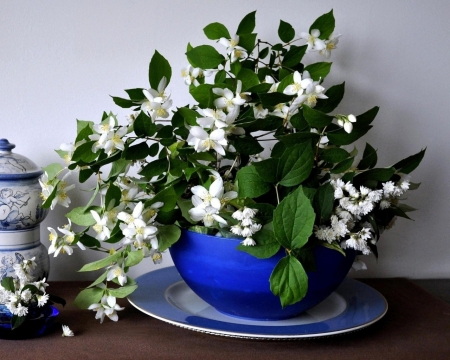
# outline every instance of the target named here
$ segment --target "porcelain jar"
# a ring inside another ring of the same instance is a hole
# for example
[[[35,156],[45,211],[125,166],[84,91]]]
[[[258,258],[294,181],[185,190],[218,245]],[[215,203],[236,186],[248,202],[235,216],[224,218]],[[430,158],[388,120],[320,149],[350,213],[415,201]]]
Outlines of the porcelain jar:
[[[7,276],[12,276],[14,264],[19,263],[26,259],[34,258],[37,265],[32,274],[36,280],[48,276],[49,270],[49,258],[46,247],[40,242],[40,225],[49,211],[42,208],[40,195],[41,191],[39,179],[43,172],[36,164],[26,157],[12,152],[15,145],[4,139],[0,139],[0,280]]]

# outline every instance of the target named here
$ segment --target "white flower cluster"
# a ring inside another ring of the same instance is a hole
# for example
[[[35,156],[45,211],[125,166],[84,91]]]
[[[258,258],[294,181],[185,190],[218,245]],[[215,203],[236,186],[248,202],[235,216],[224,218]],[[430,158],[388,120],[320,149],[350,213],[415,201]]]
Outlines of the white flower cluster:
[[[120,127],[116,130],[116,118],[111,115],[108,119],[103,121],[102,123],[93,125],[93,129],[95,133],[89,136],[90,140],[95,141],[92,147],[92,152],[96,153],[98,150],[103,149],[109,157],[116,149],[120,150],[124,150],[124,141],[121,139],[128,133],[128,127]]]
[[[49,301],[49,296],[45,291],[45,289],[48,285],[45,279],[35,282],[31,281],[34,279],[31,273],[36,266],[35,258],[24,260],[20,263],[13,266],[16,278],[13,279],[14,285],[14,291],[8,290],[0,285],[0,304],[4,304],[12,314],[21,317],[28,315],[29,307],[32,306],[42,307]]]
[[[48,254],[54,254],[54,258],[58,256],[60,252],[70,255],[74,252],[72,246],[76,244],[80,249],[85,250],[85,246],[80,242],[76,240],[76,235],[73,231],[71,227],[71,220],[69,219],[67,224],[62,227],[57,228],[62,234],[62,236],[58,236],[57,232],[51,227],[48,227],[49,232],[49,240],[51,243],[48,249]]]
[[[200,185],[195,186],[191,188],[193,195],[191,199],[194,208],[189,210],[189,214],[192,220],[197,222],[202,221],[206,227],[211,227],[216,222],[226,226],[227,224],[226,220],[219,216],[219,211],[231,200],[238,196],[237,192],[233,191],[225,192],[223,181],[219,173],[213,170],[210,170],[215,180],[213,181],[208,189]]]
[[[246,93],[241,93],[242,83],[238,79],[236,93],[234,94],[230,89],[214,88],[211,90],[220,97],[214,101],[215,109],[200,109],[199,113],[204,117],[196,119],[199,126],[192,126],[187,140],[189,145],[193,145],[197,152],[203,152],[212,149],[222,156],[225,155],[225,147],[228,145],[227,134],[242,135],[245,133],[244,129],[234,126],[234,122],[239,115],[240,107],[246,103]]]
[[[359,191],[351,182],[344,183],[341,179],[333,179],[330,182],[334,189],[334,198],[339,201],[339,205],[334,209],[334,213],[331,217],[331,226],[321,226],[315,228],[315,236],[320,240],[326,241],[331,244],[334,241],[340,242],[342,248],[352,248],[362,252],[364,254],[368,254],[371,252],[366,242],[373,238],[372,234],[373,230],[370,224],[366,222],[359,224],[362,217],[370,213],[378,206],[382,210],[390,207],[392,202],[394,202],[409,189],[409,182],[403,179],[396,185],[391,181],[382,184],[383,189],[373,190],[360,185]]]
[[[146,99],[141,105],[141,110],[148,114],[151,118],[153,122],[158,118],[162,118],[165,119],[169,117],[169,110],[172,105],[172,100],[170,99],[170,95],[166,92],[167,80],[164,76],[158,85],[157,89],[142,90]]]
[[[58,204],[65,207],[69,207],[71,201],[67,193],[71,189],[75,188],[75,184],[67,185],[65,178],[69,173],[66,174],[61,180],[56,183],[53,181],[49,181],[47,172],[43,172],[45,173],[39,178],[39,182],[42,190],[40,196],[42,199],[44,201],[48,199],[55,189],[55,185],[57,187],[55,196],[52,201],[50,208],[53,210],[56,205]]]
[[[242,242],[243,245],[248,246],[253,246],[257,244],[252,237],[254,233],[255,233],[261,229],[261,224],[254,222],[254,218],[257,212],[257,209],[247,208],[249,207],[245,207],[241,210],[235,211],[232,215],[233,218],[239,221],[239,223],[230,227],[230,229],[233,234],[246,238]]]
[[[317,51],[322,55],[329,59],[331,51],[335,49],[341,35],[332,34],[325,40],[320,39],[320,31],[317,29],[312,29],[310,33],[303,32],[300,34],[301,38],[305,39],[307,43],[307,48],[306,52]]]
[[[122,211],[118,213],[117,218],[122,221],[120,228],[124,237],[121,243],[125,245],[132,244],[137,249],[143,249],[145,258],[151,256],[155,262],[160,262],[161,257],[160,256],[158,238],[157,240],[158,229],[155,222],[158,210],[164,205],[162,202],[156,202],[144,210],[144,202],[138,202],[131,213],[128,211]]]
[[[100,319],[100,323],[104,322],[105,315],[113,321],[117,321],[118,319],[117,311],[120,311],[124,309],[124,307],[120,307],[116,302],[116,297],[104,295],[99,303],[93,304],[88,307],[89,311],[90,310],[96,311],[95,319]]]
[[[186,85],[191,85],[198,86],[201,84],[198,80],[199,78],[206,77],[211,75],[216,71],[212,70],[203,70],[199,68],[195,68],[191,65],[186,66],[188,67],[182,69],[181,74],[182,78],[183,78]]]

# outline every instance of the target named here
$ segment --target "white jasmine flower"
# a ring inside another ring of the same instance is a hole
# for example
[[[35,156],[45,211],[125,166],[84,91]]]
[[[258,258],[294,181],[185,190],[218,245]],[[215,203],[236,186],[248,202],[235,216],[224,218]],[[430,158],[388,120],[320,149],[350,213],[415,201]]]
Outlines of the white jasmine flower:
[[[74,336],[74,334],[72,330],[67,326],[66,325],[62,325],[62,330],[63,332],[62,337],[70,337]]]
[[[213,93],[220,96],[220,97],[214,100],[214,105],[219,109],[226,109],[230,113],[235,107],[239,107],[245,103],[245,99],[241,98],[241,93],[242,83],[239,79],[237,82],[236,95],[230,89],[226,88],[225,89],[219,88],[212,88]]]
[[[219,43],[223,45],[227,48],[227,54],[230,55],[230,59],[231,63],[233,63],[237,60],[241,59],[245,59],[249,56],[248,55],[247,51],[242,47],[238,46],[239,41],[239,37],[240,36],[236,35],[232,39],[220,38]]]
[[[255,246],[256,244],[256,242],[250,237],[248,237],[244,239],[241,243],[242,245],[247,246]]]
[[[227,221],[218,215],[218,209],[212,206],[206,206],[205,208],[201,207],[196,207],[189,210],[189,214],[192,220],[197,222],[202,221],[206,227],[211,227],[216,220],[220,224],[227,225]]]
[[[24,306],[20,303],[17,306],[17,307],[13,313],[15,315],[20,316],[18,317],[26,316],[28,313],[28,307]]]
[[[291,95],[295,95],[299,96],[303,94],[304,90],[308,88],[309,85],[313,83],[313,80],[311,79],[308,71],[303,72],[303,78],[302,80],[302,75],[297,71],[295,71],[293,75],[293,84],[288,85],[283,91],[284,94]]]
[[[264,108],[261,103],[260,105],[255,105],[253,106],[254,118],[257,119],[262,119],[266,118],[269,112],[269,110]]]
[[[352,268],[356,271],[363,270],[367,270],[367,267],[365,263],[361,260],[357,258],[356,258],[352,265]]]
[[[321,50],[319,50],[319,54],[325,56],[327,59],[330,58],[332,49],[333,50],[336,49],[336,45],[338,44],[339,40],[340,34],[337,35],[331,34],[327,40],[325,40],[325,48]]]
[[[293,106],[298,107],[302,104],[305,104],[312,108],[317,104],[317,99],[327,99],[328,97],[323,93],[325,89],[323,86],[319,85],[319,81],[313,81],[305,88],[303,93],[296,98],[293,103]]]
[[[23,301],[27,303],[31,300],[32,296],[31,290],[27,289],[21,292],[20,296]]]
[[[221,155],[225,155],[225,151],[223,147],[229,144],[225,138],[225,133],[223,129],[217,129],[213,131],[209,134],[202,128],[198,126],[193,126],[190,130],[191,139],[188,142],[189,145],[193,145],[196,151],[199,152],[209,151],[211,148]]]
[[[231,226],[230,231],[234,234],[240,236],[242,235],[242,229],[241,225],[238,224],[236,225]]]
[[[100,323],[103,323],[106,314],[112,321],[117,321],[118,319],[117,311],[120,311],[124,309],[116,304],[116,298],[113,296],[106,296],[105,294],[102,298],[100,303],[90,305],[88,308],[90,310],[96,311],[96,315],[95,318],[100,320]]]
[[[110,230],[107,225],[108,223],[108,217],[104,215],[101,218],[100,216],[96,211],[92,210],[90,212],[96,222],[96,224],[92,226],[93,230],[97,233],[95,238],[100,241],[103,241],[110,238],[111,232],[110,234]]]
[[[202,207],[211,206],[219,210],[220,210],[222,206],[220,200],[224,194],[223,180],[219,177],[211,184],[208,191],[204,186],[198,185],[191,188],[191,192],[195,195],[192,196],[192,202],[195,207]]]
[[[310,34],[303,31],[300,35],[302,38],[307,40],[307,48],[306,52],[315,51],[320,51],[325,49],[326,45],[324,41],[320,39],[319,40],[320,32],[318,29],[312,29]]]
[[[121,286],[125,286],[124,285],[127,281],[127,277],[122,267],[116,264],[116,265],[111,266],[107,274],[107,281],[110,281],[116,278]]]
[[[40,307],[44,306],[48,301],[49,300],[49,296],[48,294],[44,294],[42,295],[37,295],[36,297],[38,302],[37,306]]]
[[[189,65],[187,67],[182,69],[181,71],[181,75],[186,85],[190,85],[192,84],[196,86],[200,85],[200,84],[197,79],[201,73],[201,69],[199,68],[194,68],[193,66]]]
[[[67,183],[64,181],[60,181],[57,186],[57,191],[55,197],[52,201],[51,206],[52,211],[56,205],[57,204],[68,208],[71,202],[71,199],[68,197],[67,192],[76,187],[75,186],[74,184],[67,186]]]

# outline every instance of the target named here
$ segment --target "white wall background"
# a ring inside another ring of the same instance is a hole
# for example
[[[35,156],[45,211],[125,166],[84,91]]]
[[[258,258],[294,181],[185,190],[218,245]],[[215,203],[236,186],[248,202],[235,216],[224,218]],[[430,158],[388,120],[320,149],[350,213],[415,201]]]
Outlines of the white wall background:
[[[448,19],[450,3],[445,0],[356,0],[212,1],[140,0],[126,1],[82,0],[74,1],[46,0],[40,1],[0,0],[0,137],[8,139],[17,145],[16,152],[28,157],[41,166],[60,160],[54,151],[61,143],[75,140],[76,119],[99,121],[103,111],[114,111],[125,121],[126,112],[114,105],[109,95],[124,96],[123,88],[148,87],[147,75],[148,63],[156,48],[171,62],[174,76],[170,86],[176,106],[186,105],[190,99],[178,71],[186,64],[184,53],[188,42],[199,46],[207,41],[202,32],[203,27],[212,22],[222,22],[233,32],[244,15],[257,9],[257,31],[261,38],[276,41],[276,32],[280,18],[291,23],[297,32],[306,31],[317,17],[333,8],[336,19],[336,32],[343,34],[338,49],[332,56],[333,68],[325,83],[326,87],[346,81],[346,97],[339,108],[341,112],[359,114],[376,105],[381,107],[373,128],[365,139],[378,149],[379,166],[387,166],[426,147],[427,151],[423,164],[413,173],[412,182],[423,182],[420,190],[409,193],[409,204],[420,209],[413,214],[414,222],[400,219],[392,230],[384,234],[379,244],[380,259],[365,257],[369,270],[356,276],[427,278],[450,278],[449,221],[450,193],[448,189],[450,144],[448,137],[450,126],[448,119],[450,87],[450,43]],[[51,280],[70,280],[83,279],[92,275],[76,273],[85,262],[98,258],[95,253],[76,251],[71,257],[61,256],[51,259]],[[43,242],[48,246],[46,226],[58,227],[64,224],[64,208],[49,214],[41,229]],[[136,275],[155,268],[152,263],[147,262],[131,272]],[[79,192],[72,192],[73,205],[80,205],[82,196]],[[164,265],[171,265],[167,256]]]

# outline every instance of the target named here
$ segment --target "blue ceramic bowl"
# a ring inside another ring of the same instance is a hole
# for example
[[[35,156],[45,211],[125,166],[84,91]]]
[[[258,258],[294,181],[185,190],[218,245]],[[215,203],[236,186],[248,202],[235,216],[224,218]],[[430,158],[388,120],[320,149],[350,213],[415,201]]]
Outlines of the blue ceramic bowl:
[[[42,335],[49,331],[53,324],[55,319],[59,315],[59,311],[53,306],[47,306],[43,308],[41,313],[36,317],[28,317],[22,325],[12,331],[10,321],[12,315],[4,305],[0,305],[0,339],[24,339],[37,337]]]
[[[346,257],[336,251],[320,246],[314,249],[317,271],[308,272],[308,292],[304,299],[295,304],[282,308],[279,297],[275,296],[270,289],[269,279],[272,271],[279,260],[285,255],[284,250],[269,259],[258,259],[246,253],[236,249],[242,240],[211,236],[184,230],[178,242],[171,246],[170,251],[174,263],[182,278],[187,284],[199,297],[219,311],[231,316],[256,320],[279,320],[294,317],[304,312],[318,304],[328,297],[342,282],[350,269],[356,255],[354,251],[348,251]]]

